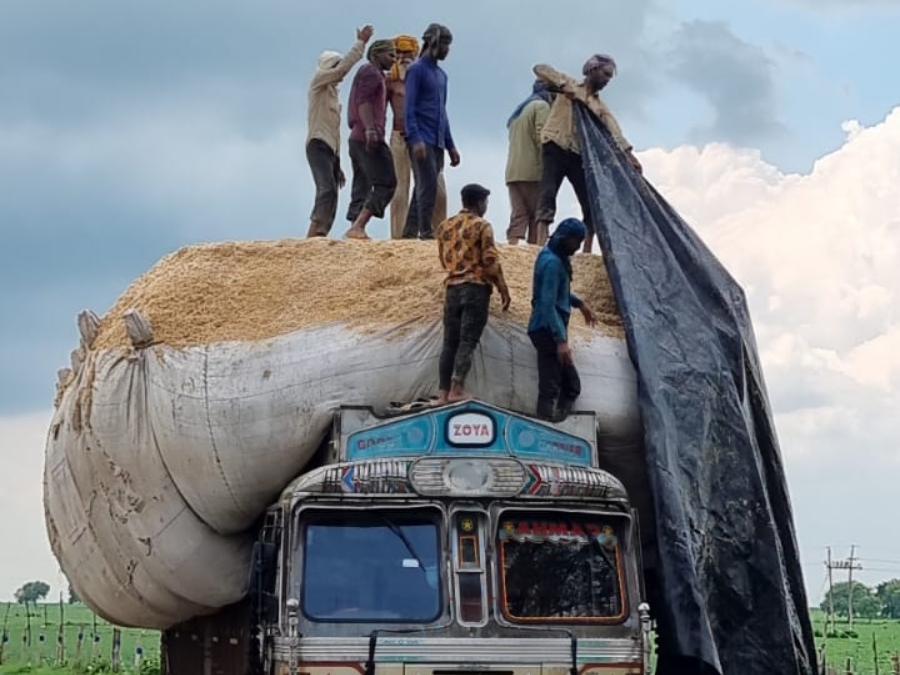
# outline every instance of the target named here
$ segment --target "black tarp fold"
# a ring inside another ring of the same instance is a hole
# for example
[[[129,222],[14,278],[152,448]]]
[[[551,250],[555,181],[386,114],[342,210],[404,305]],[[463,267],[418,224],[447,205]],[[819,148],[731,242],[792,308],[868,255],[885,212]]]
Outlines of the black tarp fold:
[[[658,623],[660,674],[714,672],[723,675],[812,675],[816,673],[815,648],[783,466],[744,293],[725,268],[661,195],[633,169],[604,126],[579,103],[575,112],[592,213],[611,282],[623,318],[630,355],[637,371],[648,475],[656,524],[658,559],[651,600]]]

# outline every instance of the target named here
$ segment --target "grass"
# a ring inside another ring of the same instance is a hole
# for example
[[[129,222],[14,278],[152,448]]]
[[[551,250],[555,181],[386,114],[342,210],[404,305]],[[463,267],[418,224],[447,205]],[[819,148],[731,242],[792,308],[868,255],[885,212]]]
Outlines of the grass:
[[[31,608],[31,644],[27,643],[29,621],[23,605],[11,604],[6,628],[9,640],[5,645],[3,663],[0,667],[0,675],[24,674],[37,675],[67,675],[71,673],[107,673],[112,656],[114,626],[96,616],[83,604],[63,605],[63,657],[61,665],[57,657],[60,617],[59,604],[37,604],[37,611]],[[159,635],[158,631],[135,629],[121,629],[120,672],[128,674],[141,672],[145,675],[158,671],[159,653]],[[142,649],[143,669],[135,670],[135,654],[138,647]],[[0,623],[6,615],[7,603],[0,603]],[[82,637],[79,651],[79,632]]]
[[[873,648],[873,637],[877,653],[878,672],[882,675],[891,675],[891,658],[900,653],[900,621],[876,619],[855,619],[852,631],[857,634],[855,638],[849,635],[850,627],[846,620],[838,619],[835,624],[835,632],[838,636],[845,635],[845,637],[826,637],[825,615],[821,610],[813,609],[811,614],[817,647],[825,649],[826,665],[843,674],[848,658],[852,659],[853,675],[872,675],[876,672],[875,663],[875,652]]]
[[[59,664],[57,658],[57,640],[60,622],[59,604],[39,604],[31,617],[31,648],[22,640],[27,634],[28,621],[24,606],[12,604],[7,625],[9,640],[5,647],[3,663],[0,667],[0,675],[67,675],[110,672],[114,626],[94,616],[90,610],[81,604],[63,606],[64,648],[63,664]],[[891,675],[891,657],[900,653],[900,621],[857,619],[853,627],[856,637],[825,637],[825,616],[819,609],[812,609],[811,614],[817,647],[825,650],[827,664],[842,675],[848,658],[852,659],[854,675],[875,675],[874,637],[878,653],[878,672],[882,675]],[[120,670],[125,675],[158,673],[159,653],[159,635],[157,631],[136,629],[121,629]],[[143,668],[139,671],[134,667],[136,649],[139,645],[143,650]],[[846,621],[837,620],[836,628],[837,635],[847,634],[850,628]],[[6,603],[0,603],[0,622],[6,614]],[[83,634],[80,656],[77,651],[79,631]],[[95,624],[99,642],[91,642]]]

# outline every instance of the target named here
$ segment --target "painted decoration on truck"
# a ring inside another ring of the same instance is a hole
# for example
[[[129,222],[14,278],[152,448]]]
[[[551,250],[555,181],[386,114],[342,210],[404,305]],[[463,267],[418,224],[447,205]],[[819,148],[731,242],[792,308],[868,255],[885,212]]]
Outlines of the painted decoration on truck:
[[[498,538],[501,542],[507,540],[538,543],[546,541],[559,543],[586,544],[591,540],[596,540],[602,547],[613,548],[618,544],[618,538],[613,528],[609,524],[601,525],[593,522],[581,523],[573,523],[560,521],[536,520],[514,520],[510,519],[502,522],[498,532]]]
[[[509,413],[472,401],[466,405],[427,410],[348,435],[346,442],[345,454],[347,462],[392,457],[431,455],[453,455],[512,456],[526,460],[555,462],[585,466],[593,466],[592,446],[585,440],[530,419]]]

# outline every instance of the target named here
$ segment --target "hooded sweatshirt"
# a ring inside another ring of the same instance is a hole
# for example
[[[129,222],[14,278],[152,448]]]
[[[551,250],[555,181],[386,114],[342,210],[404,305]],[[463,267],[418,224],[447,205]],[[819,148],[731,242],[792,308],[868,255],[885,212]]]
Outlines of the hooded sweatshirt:
[[[570,256],[566,255],[562,247],[563,240],[569,236],[579,236],[584,239],[586,231],[584,224],[573,218],[568,218],[559,224],[545,247],[540,251],[535,264],[533,280],[532,312],[528,326],[528,332],[532,333],[541,330],[548,330],[557,344],[568,341],[567,329],[572,308],[580,308],[583,304],[582,300],[571,292],[571,282],[572,272]]]

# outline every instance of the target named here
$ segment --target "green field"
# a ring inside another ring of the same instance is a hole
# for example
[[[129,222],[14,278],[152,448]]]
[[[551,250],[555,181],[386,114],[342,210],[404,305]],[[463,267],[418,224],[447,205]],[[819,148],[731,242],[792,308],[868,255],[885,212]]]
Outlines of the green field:
[[[39,675],[111,672],[114,626],[96,617],[82,604],[63,605],[63,619],[64,633],[62,663],[58,657],[57,644],[60,622],[60,605],[39,604],[31,616],[31,645],[27,644],[28,620],[23,605],[12,604],[6,629],[9,637],[4,649],[0,675],[25,674]],[[856,620],[853,629],[857,637],[825,637],[825,616],[820,610],[812,610],[813,626],[817,633],[816,642],[820,649],[824,646],[827,664],[842,675],[848,658],[852,659],[854,675],[872,675],[876,674],[873,635],[878,657],[878,672],[882,675],[891,675],[891,658],[900,653],[900,621],[874,620]],[[159,634],[155,630],[121,629],[120,672],[128,674],[155,675],[159,672]],[[838,621],[835,629],[839,636],[850,630],[846,622]],[[142,666],[135,669],[135,654],[138,647],[142,649]],[[0,622],[5,615],[7,605],[0,602]],[[79,632],[83,635],[79,650]],[[99,641],[92,641],[93,635],[99,636]]]
[[[881,675],[892,675],[892,658],[900,653],[900,621],[875,619],[870,621],[866,619],[856,619],[852,629],[858,637],[826,637],[825,614],[815,608],[812,612],[813,627],[816,632],[816,643],[820,649],[824,647],[826,664],[843,675],[848,657],[852,660],[853,675],[872,675],[876,674],[875,657],[876,648],[878,667],[877,672]],[[849,632],[850,628],[846,621],[838,619],[834,628],[838,636]]]
[[[60,606],[56,604],[38,604],[36,613],[32,608],[30,617],[31,634],[30,647],[28,643],[28,618],[23,605],[11,604],[7,627],[8,641],[5,645],[0,675],[9,675],[23,673],[65,675],[69,673],[109,673],[112,660],[114,626],[94,615],[88,608],[81,604],[63,605],[63,623],[64,629],[62,663],[58,654],[58,644],[60,620]],[[120,672],[128,674],[140,673],[150,675],[159,672],[159,632],[136,629],[121,629]],[[135,654],[138,647],[142,649],[142,666],[135,669]],[[6,615],[7,603],[0,603],[0,623]],[[79,647],[79,632],[83,636]]]

